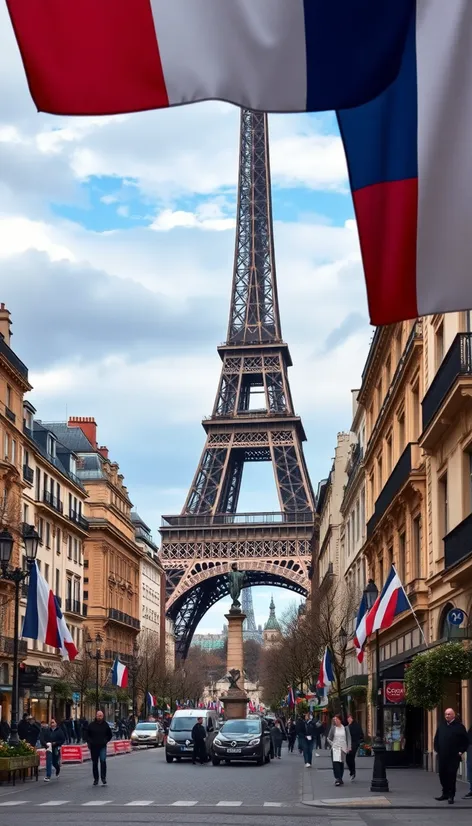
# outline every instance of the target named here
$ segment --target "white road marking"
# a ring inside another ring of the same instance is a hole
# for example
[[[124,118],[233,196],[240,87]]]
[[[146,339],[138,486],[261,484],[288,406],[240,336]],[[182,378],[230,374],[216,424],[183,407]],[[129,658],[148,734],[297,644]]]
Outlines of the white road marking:
[[[83,806],[101,806],[109,804],[113,802],[112,800],[98,800],[96,801],[90,801],[86,803],[80,804]]]
[[[29,801],[18,800],[14,800],[16,801],[9,801],[1,803],[0,804],[1,807],[15,806],[22,805],[28,802]]]
[[[266,807],[282,807],[284,803],[280,802],[264,802],[263,806]]]
[[[177,806],[188,807],[197,805],[198,801],[188,801],[183,800],[185,801],[176,801],[171,804],[173,806]]]
[[[242,801],[219,801],[216,805],[216,806],[227,807],[237,807],[242,806]]]
[[[39,805],[43,807],[52,806],[58,806],[63,805],[70,802],[69,800],[54,800],[39,804]]]
[[[155,802],[152,800],[134,800],[124,805],[131,806],[148,806],[153,804]]]

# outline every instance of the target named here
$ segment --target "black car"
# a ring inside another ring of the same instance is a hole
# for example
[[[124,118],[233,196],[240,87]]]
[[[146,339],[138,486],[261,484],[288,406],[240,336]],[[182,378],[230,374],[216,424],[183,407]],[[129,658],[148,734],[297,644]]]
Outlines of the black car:
[[[228,720],[213,740],[212,749],[212,762],[216,767],[223,759],[227,764],[234,760],[251,761],[256,761],[258,765],[270,762],[270,736],[268,728],[262,720],[254,718]]]

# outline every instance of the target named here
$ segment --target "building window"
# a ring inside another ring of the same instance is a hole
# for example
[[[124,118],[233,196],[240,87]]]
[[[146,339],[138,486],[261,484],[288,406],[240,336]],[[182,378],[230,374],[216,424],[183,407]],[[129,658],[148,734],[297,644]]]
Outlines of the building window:
[[[67,578],[66,585],[66,598],[69,602],[73,600],[72,591],[72,580],[71,578]]]
[[[4,440],[4,455],[5,459],[9,459],[10,452],[9,445],[9,437],[8,433],[5,433]]]
[[[44,522],[41,516],[38,520],[38,533],[40,537],[41,543],[43,542],[44,534]]]
[[[392,547],[391,545],[387,551],[387,562],[388,570],[387,574],[389,573],[393,564],[393,546]]]
[[[387,391],[389,387],[391,379],[391,357],[389,356],[386,361],[385,369],[386,385]]]
[[[16,452],[17,444],[16,442],[13,438],[11,441],[11,462],[16,465],[17,450]]]
[[[25,524],[29,524],[29,506],[26,504],[24,504],[23,507],[23,521]]]
[[[393,459],[392,442],[392,438],[391,433],[386,441],[386,468],[387,478],[391,474],[393,467]]]
[[[382,454],[379,454],[379,456],[377,462],[378,489],[377,487],[379,495],[381,491],[383,486],[383,463]]]
[[[6,389],[6,406],[11,409],[12,409],[12,391],[11,387],[7,384]]]
[[[405,416],[403,411],[401,414],[399,414],[397,419],[398,423],[398,435],[399,455],[402,454],[405,447]]]
[[[54,437],[50,434],[48,434],[47,443],[47,448],[48,454],[53,458],[57,457],[56,456],[56,441]]]
[[[421,517],[417,516],[413,521],[413,543],[414,565],[414,574],[415,578],[422,578],[422,530]]]
[[[56,568],[55,575],[55,592],[56,596],[60,597],[60,570]]]
[[[406,536],[404,530],[399,536],[399,545],[398,556],[397,571],[399,576],[402,583],[404,583],[405,577],[405,565],[406,543]]]
[[[47,583],[49,583],[49,564],[45,564],[44,577]]]
[[[49,548],[51,547],[51,528],[50,523],[46,521],[46,547]]]
[[[41,472],[39,468],[40,467],[36,467],[36,500],[39,501],[41,496],[40,489],[41,491]]]
[[[356,541],[359,541],[360,537],[360,503],[359,498],[356,503]]]
[[[412,437],[412,441],[417,441],[422,429],[421,426],[420,405],[419,386],[418,382],[412,390],[411,398],[412,404],[412,426],[413,430]]]
[[[72,537],[69,533],[68,542],[68,558],[71,559],[72,559]]]
[[[56,528],[56,538],[55,536],[56,544],[56,553],[59,554],[61,553],[61,530],[60,528]]]
[[[441,538],[443,538],[447,534],[449,529],[448,506],[448,485],[447,472],[439,479],[439,492],[438,490],[439,498],[439,527]]]
[[[435,335],[435,363],[436,371],[438,370],[442,362],[444,355],[444,325],[442,322],[437,329]]]

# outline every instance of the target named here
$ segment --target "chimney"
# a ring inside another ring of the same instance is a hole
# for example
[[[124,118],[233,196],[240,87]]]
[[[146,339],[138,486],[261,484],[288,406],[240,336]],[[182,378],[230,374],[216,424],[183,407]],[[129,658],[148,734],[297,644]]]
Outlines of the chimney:
[[[68,427],[78,427],[81,429],[85,436],[91,443],[94,449],[98,449],[97,440],[97,425],[94,417],[85,417],[77,416],[79,417],[70,416],[68,423]]]
[[[0,305],[0,334],[3,335],[6,344],[10,347],[11,335],[11,320],[10,313],[3,302]]]
[[[107,447],[105,446],[101,446],[98,448],[98,452],[104,457],[102,458],[108,459],[109,453],[109,451]]]

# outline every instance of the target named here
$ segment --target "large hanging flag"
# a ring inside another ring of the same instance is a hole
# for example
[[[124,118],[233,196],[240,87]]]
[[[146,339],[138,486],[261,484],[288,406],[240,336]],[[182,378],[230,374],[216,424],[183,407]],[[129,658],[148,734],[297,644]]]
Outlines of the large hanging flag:
[[[366,641],[373,632],[389,628],[398,614],[408,610],[414,611],[406,594],[403,586],[394,566],[392,565],[391,570],[383,588],[372,607],[356,630],[354,641],[355,649],[362,651]]]
[[[33,100],[39,110],[56,114],[93,115],[121,113],[172,106],[206,99],[221,99],[255,110],[278,111],[316,111],[352,107],[373,99],[391,83],[398,73],[413,0],[382,2],[370,0],[7,0]]]
[[[31,565],[25,616],[22,631],[22,637],[39,641],[60,650],[62,657],[67,660],[73,660],[78,656],[78,651],[75,645],[60,608],[57,598],[40,572],[37,563],[36,561]]]
[[[328,688],[334,680],[334,677],[330,649],[326,647],[320,667],[319,675],[317,683],[317,688]]]
[[[373,324],[387,324],[423,315],[472,308],[472,280],[469,273],[472,250],[471,224],[472,158],[470,143],[472,128],[472,3],[468,0],[415,0],[401,71],[393,84],[376,99],[361,107],[337,113],[347,158],[367,287],[370,317]]]
[[[356,627],[354,639],[354,645],[358,661],[362,663],[364,656],[364,651],[363,646],[366,639],[366,622],[368,611],[367,599],[364,592],[358,611],[356,622]],[[360,640],[364,641],[360,645]]]
[[[117,656],[111,669],[112,677],[112,684],[125,689],[128,685],[128,668],[124,664],[119,661]]]
[[[147,694],[147,699],[149,706],[151,710],[156,707],[157,707],[157,698],[149,692]]]
[[[291,708],[295,707],[295,698],[294,691],[292,686],[289,686],[288,690],[288,694],[286,700],[286,702],[289,708]]]

